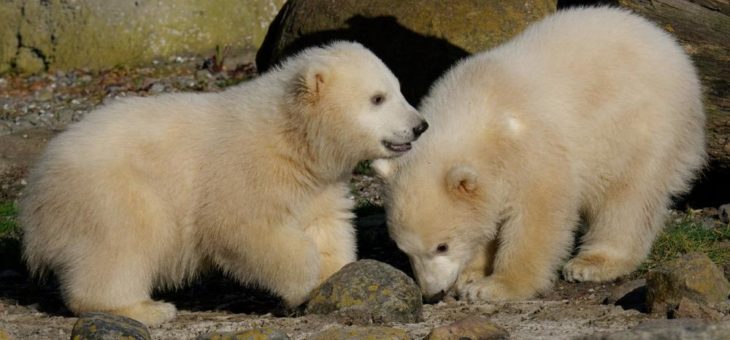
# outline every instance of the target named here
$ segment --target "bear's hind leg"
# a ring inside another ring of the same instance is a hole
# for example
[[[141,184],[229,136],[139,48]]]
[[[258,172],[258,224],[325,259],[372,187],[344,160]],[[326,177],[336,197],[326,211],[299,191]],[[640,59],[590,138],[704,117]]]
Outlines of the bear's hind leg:
[[[666,213],[667,195],[650,190],[645,183],[641,190],[631,190],[630,186],[624,187],[620,193],[606,198],[605,202],[592,208],[595,213],[589,214],[589,228],[587,233],[583,236],[579,254],[565,265],[563,269],[563,276],[568,281],[590,281],[597,282],[613,280],[636,269],[646,257],[657,234],[661,230]]]
[[[76,266],[58,276],[61,280],[64,299],[70,310],[77,314],[85,312],[106,312],[131,318],[139,321],[147,325],[157,325],[172,319],[176,313],[176,307],[169,303],[160,302],[151,300],[150,295],[153,285],[151,272],[144,262],[135,261],[133,254],[126,253],[119,253],[115,255],[108,253],[104,256],[90,256],[74,265]]]

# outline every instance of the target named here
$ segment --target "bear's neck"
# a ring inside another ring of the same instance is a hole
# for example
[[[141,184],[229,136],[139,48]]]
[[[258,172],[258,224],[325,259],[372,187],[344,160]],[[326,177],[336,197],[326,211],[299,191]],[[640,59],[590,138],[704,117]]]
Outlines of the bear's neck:
[[[355,167],[361,158],[351,150],[335,139],[330,128],[318,126],[317,122],[304,122],[300,119],[293,118],[287,121],[285,130],[284,141],[286,148],[292,152],[291,159],[301,163],[301,168],[306,170],[310,176],[318,182],[324,184],[345,181],[349,180]],[[289,117],[302,117],[298,114],[290,114]]]

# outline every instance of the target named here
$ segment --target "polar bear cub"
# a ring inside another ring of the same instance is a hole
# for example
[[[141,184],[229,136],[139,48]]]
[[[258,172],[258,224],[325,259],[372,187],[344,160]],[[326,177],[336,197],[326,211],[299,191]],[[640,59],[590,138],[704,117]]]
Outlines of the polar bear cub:
[[[699,81],[690,59],[670,36],[646,20],[624,10],[609,8],[588,8],[563,11],[530,26],[525,32],[500,47],[473,56],[459,63],[436,83],[420,109],[432,127],[408,155],[394,161],[375,161],[375,168],[388,180],[387,208],[390,235],[409,257],[424,296],[436,296],[453,288],[460,297],[470,300],[506,300],[527,298],[550,287],[559,266],[570,255],[579,214],[584,216],[590,227],[582,238],[579,253],[562,268],[565,279],[579,281],[608,281],[632,271],[645,259],[662,224],[672,196],[685,192],[704,160],[704,118]]]
[[[340,42],[325,47],[306,50],[274,70],[244,84],[213,94],[172,94],[149,98],[127,99],[94,112],[52,141],[32,172],[19,219],[24,228],[24,257],[34,274],[50,270],[58,276],[66,304],[72,312],[103,311],[131,317],[147,324],[158,324],[175,316],[174,305],[150,299],[150,294],[156,287],[179,287],[205,268],[214,265],[241,282],[269,289],[292,307],[302,303],[316,285],[357,257],[348,187],[349,175],[358,161],[382,157],[396,157],[409,150],[413,141],[428,127],[425,121],[400,93],[398,80],[376,56],[359,44]]]

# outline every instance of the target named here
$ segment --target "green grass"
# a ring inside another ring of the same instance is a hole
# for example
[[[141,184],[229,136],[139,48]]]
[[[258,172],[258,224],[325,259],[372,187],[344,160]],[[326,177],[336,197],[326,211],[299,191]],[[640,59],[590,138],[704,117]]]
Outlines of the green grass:
[[[14,202],[10,201],[4,201],[0,203],[0,236],[4,235],[8,233],[17,231],[18,228],[16,222],[17,210]]]
[[[659,236],[655,242],[648,258],[638,271],[643,272],[656,267],[661,264],[676,258],[680,255],[695,251],[705,253],[718,265],[724,265],[730,263],[730,223],[723,226],[709,228],[703,225],[701,219],[694,217],[691,211],[689,212],[678,221],[670,221],[664,230]]]

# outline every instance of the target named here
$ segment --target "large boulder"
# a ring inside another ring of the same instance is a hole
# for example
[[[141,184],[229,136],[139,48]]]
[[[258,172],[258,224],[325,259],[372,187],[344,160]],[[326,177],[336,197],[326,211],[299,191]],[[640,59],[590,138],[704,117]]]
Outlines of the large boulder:
[[[372,50],[390,67],[401,82],[404,95],[413,104],[417,104],[435,80],[454,62],[472,53],[492,47],[519,33],[530,23],[556,10],[556,0],[523,1],[519,0],[491,1],[467,0],[448,1],[430,0],[426,1],[406,0],[397,1],[383,0],[290,0],[284,6],[271,25],[256,60],[259,70],[265,70],[290,55],[310,46],[322,44],[332,40],[353,40],[361,43]]]
[[[263,39],[268,24],[285,0],[230,0],[210,1],[188,0],[139,0],[135,1],[117,0],[106,1],[88,0],[11,0],[0,2],[0,72],[6,71],[22,57],[21,62],[34,61],[32,70],[36,70],[40,60],[45,68],[62,69],[83,67],[98,68],[145,63],[157,58],[163,58],[178,54],[211,53],[216,46],[230,46],[234,49],[256,49]]]

